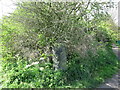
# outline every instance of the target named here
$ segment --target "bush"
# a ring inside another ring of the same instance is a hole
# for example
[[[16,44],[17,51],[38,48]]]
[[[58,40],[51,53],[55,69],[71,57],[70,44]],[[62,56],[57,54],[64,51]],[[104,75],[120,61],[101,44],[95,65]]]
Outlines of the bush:
[[[112,49],[108,49],[110,50],[104,48],[100,48],[97,52],[98,53],[94,56],[93,57],[93,53],[89,51],[89,57],[88,57],[85,59],[82,58],[84,57],[80,57],[79,54],[75,54],[70,56],[74,56],[69,59],[68,65],[68,69],[66,70],[67,84],[68,85],[72,86],[73,87],[78,87],[78,89],[80,84],[80,88],[94,88],[100,84],[100,83],[104,82],[105,79],[110,78],[117,70],[118,72],[118,64],[119,62],[113,52]]]
[[[1,45],[2,51],[1,49],[2,61],[1,59],[2,67],[0,79],[4,88],[44,88],[64,87],[65,88],[77,87],[80,88],[93,87],[103,81],[107,77],[111,76],[117,69],[118,62],[115,55],[114,55],[110,46],[114,42],[116,33],[111,29],[107,21],[109,16],[101,9],[107,4],[103,3],[99,4],[95,2],[96,3],[87,3],[89,5],[89,8],[85,7],[86,3],[55,3],[33,2],[25,2],[20,4],[15,12],[8,17],[4,17],[2,22]],[[60,70],[56,70],[56,71],[52,68],[52,64],[47,59],[54,54],[50,53],[44,53],[48,51],[50,52],[48,48],[53,47],[57,44],[61,44],[65,45],[67,53],[67,65],[68,69],[64,71]],[[89,18],[88,15],[89,13],[93,19]],[[78,9],[81,13],[77,13]],[[102,11],[96,14],[100,10]],[[41,62],[41,58],[44,60]],[[91,8],[91,10],[88,9]]]
[[[13,63],[5,64],[5,63],[3,64],[4,72],[1,76],[0,78],[3,80],[1,80],[2,84],[3,89],[4,88],[8,87],[9,88],[34,88],[32,87],[38,88],[46,88],[44,87],[49,88],[47,87],[51,88],[63,85],[63,83],[62,72],[58,71],[55,71],[49,67],[52,66],[48,63],[44,64],[39,64],[33,65],[29,67],[25,67],[27,66],[27,62],[22,60],[19,61],[17,61]]]

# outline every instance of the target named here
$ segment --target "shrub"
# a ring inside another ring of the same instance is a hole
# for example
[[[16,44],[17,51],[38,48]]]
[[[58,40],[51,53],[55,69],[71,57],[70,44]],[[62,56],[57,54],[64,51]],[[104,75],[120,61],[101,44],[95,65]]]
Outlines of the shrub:
[[[76,87],[82,88],[89,87],[93,87],[103,81],[106,77],[110,76],[108,74],[112,75],[117,68],[118,62],[110,47],[113,42],[115,38],[116,33],[109,28],[109,24],[106,22],[110,16],[102,10],[107,4],[103,3],[99,4],[97,2],[93,3],[88,2],[88,3],[81,2],[79,3],[55,3],[33,2],[26,2],[19,4],[17,9],[11,16],[3,18],[2,26],[1,43],[1,49],[2,47],[1,53],[2,57],[1,64],[2,62],[1,81],[4,88],[34,88],[32,87],[39,88],[46,88],[63,87],[67,88]],[[49,56],[53,56],[51,53],[47,54],[44,52],[50,47],[55,46],[56,43],[65,45],[67,52],[67,62],[68,69],[64,71],[58,70],[55,71],[52,67],[52,65],[50,62],[46,62]],[[40,58],[44,58],[42,63]],[[90,14],[92,18],[90,18],[88,14]],[[97,13],[100,9],[101,12]],[[80,10],[80,13],[76,12]],[[35,62],[39,62],[36,65]],[[103,70],[107,70],[107,72]]]
[[[34,88],[32,87],[38,88],[46,88],[44,87],[49,88],[47,87],[51,88],[63,85],[64,81],[63,83],[62,72],[58,71],[54,71],[50,66],[52,65],[48,63],[32,65],[30,67],[26,67],[28,63],[24,60],[25,61],[21,60],[18,60],[20,61],[17,61],[13,63],[6,64],[4,63],[3,67],[4,73],[2,75],[2,79],[0,76],[1,80],[3,89],[4,88],[8,87],[9,88]]]

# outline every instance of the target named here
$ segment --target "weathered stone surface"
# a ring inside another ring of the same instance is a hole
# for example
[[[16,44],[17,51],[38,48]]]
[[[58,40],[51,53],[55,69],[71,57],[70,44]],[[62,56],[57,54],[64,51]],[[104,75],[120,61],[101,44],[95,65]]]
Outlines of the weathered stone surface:
[[[39,51],[38,50],[34,50],[27,47],[21,47],[21,49],[20,53],[17,53],[20,55],[25,58],[26,58],[30,61],[32,62],[35,61],[40,60],[38,61],[42,63],[43,62],[49,62],[53,64],[53,68],[56,70],[59,69],[63,70],[67,69],[67,63],[66,65],[67,61],[66,47],[65,49],[64,45],[60,44],[59,44],[52,46],[48,46],[43,49],[43,53],[49,57],[47,59],[43,57],[39,58],[41,55]]]
[[[67,57],[65,47],[63,45],[59,44],[59,45],[54,46],[52,50],[53,54],[52,61],[53,59],[53,67],[56,69],[54,70],[59,69],[63,70],[67,69],[67,64],[66,66],[67,61]]]

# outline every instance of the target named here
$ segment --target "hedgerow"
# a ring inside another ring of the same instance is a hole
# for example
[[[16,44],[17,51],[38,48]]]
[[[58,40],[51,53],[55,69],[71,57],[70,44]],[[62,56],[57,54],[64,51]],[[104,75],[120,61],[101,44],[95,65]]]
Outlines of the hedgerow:
[[[1,31],[2,29],[1,38],[1,56],[2,54],[1,62],[2,66],[1,75],[0,80],[1,78],[2,87],[5,88],[56,88],[54,87],[63,88],[86,88],[93,87],[98,85],[113,74],[118,70],[118,62],[116,57],[112,51],[111,45],[118,39],[116,38],[117,32],[111,29],[111,25],[109,21],[110,17],[107,12],[104,11],[103,8],[108,7],[109,3],[96,3],[98,2],[90,3],[92,2],[84,3],[86,2],[74,3],[71,2],[67,3],[56,3],[34,2],[22,2],[24,3],[19,3],[17,8],[14,13],[7,17],[7,16],[3,18],[2,26]],[[46,53],[47,49],[54,46],[61,44],[66,47],[67,57],[67,70],[56,70],[52,67],[53,63],[52,63],[47,59],[54,55]],[[45,59],[42,61],[41,63],[41,59]]]

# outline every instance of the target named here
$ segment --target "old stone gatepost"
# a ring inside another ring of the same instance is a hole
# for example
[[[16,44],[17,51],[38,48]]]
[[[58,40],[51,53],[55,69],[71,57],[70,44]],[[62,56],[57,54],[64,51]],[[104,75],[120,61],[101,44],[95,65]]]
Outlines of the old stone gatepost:
[[[55,70],[59,69],[62,70],[66,70],[67,68],[67,58],[66,49],[64,45],[60,44],[55,44],[53,48],[52,46],[52,51],[53,55],[52,58],[53,62],[53,66]]]

